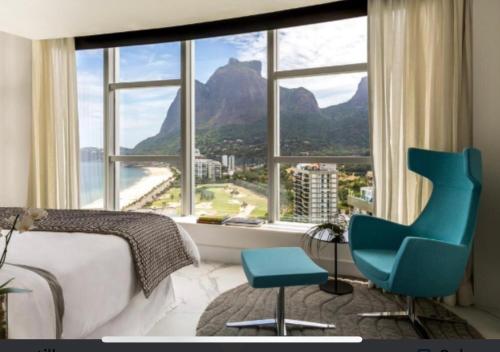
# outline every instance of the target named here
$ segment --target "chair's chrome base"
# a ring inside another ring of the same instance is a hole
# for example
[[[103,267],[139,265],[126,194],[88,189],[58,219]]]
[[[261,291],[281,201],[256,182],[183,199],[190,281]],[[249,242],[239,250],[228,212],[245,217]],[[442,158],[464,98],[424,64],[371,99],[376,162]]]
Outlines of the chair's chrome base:
[[[431,320],[443,322],[454,323],[466,323],[465,320],[450,319],[438,317],[431,316],[417,315],[415,309],[415,301],[413,297],[407,297],[407,310],[403,311],[389,312],[384,312],[362,313],[357,315],[363,317],[398,319],[400,318],[409,320],[417,333],[421,338],[426,339],[430,339],[431,335],[429,331],[422,322],[422,320]]]
[[[226,323],[227,327],[241,328],[250,327],[275,327],[278,336],[287,336],[287,326],[291,327],[314,328],[324,329],[335,328],[335,324],[328,324],[313,322],[289,319],[284,319],[285,308],[284,287],[280,287],[278,294],[276,313],[276,318],[236,322],[230,322]]]
[[[278,320],[272,318],[268,319],[254,320],[248,321],[234,322],[230,322],[226,323],[227,328],[228,327],[242,328],[249,327],[276,327]],[[335,324],[328,324],[306,321],[297,320],[289,319],[285,319],[285,325],[288,326],[307,328],[321,328],[319,329],[335,328]]]
[[[384,312],[368,313],[364,313],[358,314],[358,316],[372,318],[378,318],[401,319],[408,319],[419,336],[424,339],[430,339],[431,335],[429,331],[421,321],[419,316],[415,315],[412,316],[408,311],[399,311],[395,312]]]

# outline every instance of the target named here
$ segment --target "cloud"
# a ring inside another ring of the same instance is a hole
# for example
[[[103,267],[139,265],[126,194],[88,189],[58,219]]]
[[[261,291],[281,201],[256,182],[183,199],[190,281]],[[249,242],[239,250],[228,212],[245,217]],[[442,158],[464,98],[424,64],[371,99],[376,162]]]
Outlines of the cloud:
[[[138,143],[147,138],[156,135],[159,131],[166,116],[167,112],[177,93],[178,88],[167,87],[169,88],[153,88],[125,90],[119,92],[119,110],[118,110],[120,121],[120,146],[133,147]]]
[[[158,44],[123,47],[119,49],[120,65],[119,75],[120,81],[143,81],[150,80],[173,79],[180,77],[180,45],[177,41],[173,43],[164,43]]]
[[[366,17],[360,17],[351,19],[322,23],[279,30],[278,34],[279,60],[279,69],[292,69],[360,63],[366,62],[367,58],[367,26]]]
[[[263,75],[265,76],[267,72],[265,68],[267,64],[267,37],[266,32],[258,32],[252,33],[214,38],[233,46],[237,52],[237,58],[241,61],[257,60],[263,62]]]

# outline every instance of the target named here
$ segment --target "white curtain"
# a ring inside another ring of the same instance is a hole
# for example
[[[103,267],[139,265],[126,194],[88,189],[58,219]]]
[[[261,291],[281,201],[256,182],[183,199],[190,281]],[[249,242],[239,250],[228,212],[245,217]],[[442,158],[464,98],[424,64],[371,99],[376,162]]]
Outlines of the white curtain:
[[[470,0],[370,0],[368,8],[369,20],[369,86],[371,99],[370,108],[371,114],[373,154],[376,191],[376,216],[402,223],[411,223],[418,215],[427,202],[431,189],[429,183],[407,169],[407,151],[410,146],[445,151],[460,151],[472,143],[471,92],[471,41]],[[468,304],[472,295],[469,275],[463,283],[468,287],[466,293],[462,292],[459,296],[465,299],[460,303]]]
[[[50,208],[77,208],[79,204],[79,151],[75,52],[74,39],[62,39],[33,41],[33,101],[32,154],[30,166],[29,205],[37,207]]]

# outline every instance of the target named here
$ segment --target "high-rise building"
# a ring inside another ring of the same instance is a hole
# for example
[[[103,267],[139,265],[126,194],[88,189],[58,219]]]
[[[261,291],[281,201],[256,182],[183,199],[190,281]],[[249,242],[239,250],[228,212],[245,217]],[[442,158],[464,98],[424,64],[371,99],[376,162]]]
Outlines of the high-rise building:
[[[333,215],[337,213],[337,171],[336,164],[298,164],[293,173],[295,198],[294,199],[294,220],[301,222],[318,223],[325,222],[331,219]]]
[[[195,177],[199,179],[210,180],[214,181],[221,178],[222,174],[222,166],[221,162],[214,160],[210,159],[196,158],[195,161]]]
[[[228,164],[227,166],[228,172],[234,172],[235,168],[235,157],[234,155],[230,155],[228,158]]]
[[[222,166],[227,167],[228,165],[228,156],[226,155],[222,155],[221,160],[222,162]]]

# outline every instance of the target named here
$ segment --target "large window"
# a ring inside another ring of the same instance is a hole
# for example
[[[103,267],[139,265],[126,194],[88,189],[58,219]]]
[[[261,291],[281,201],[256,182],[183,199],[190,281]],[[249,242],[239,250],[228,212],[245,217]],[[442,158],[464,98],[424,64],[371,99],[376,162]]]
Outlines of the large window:
[[[87,50],[79,51],[77,57],[77,80],[80,136],[80,204],[82,208],[91,208],[98,209],[104,207],[105,190],[104,135],[104,113],[103,50],[98,48],[97,50]]]
[[[180,108],[181,76],[181,47],[179,43],[169,43],[117,48],[108,51],[108,86],[111,92],[109,98],[109,138],[112,142],[108,148],[110,182],[113,190],[109,195],[108,202],[113,208],[123,210],[150,210],[167,215],[180,215],[180,194],[172,192],[172,188],[179,187],[180,179],[180,123],[181,119]]]
[[[267,86],[265,76],[267,72],[266,61],[266,32],[247,34],[198,40],[194,43],[196,53],[195,58],[196,75],[195,96],[196,113],[195,120],[195,155],[194,174],[196,187],[195,194],[195,215],[222,215],[267,218],[267,116]],[[253,50],[251,58],[244,48],[248,45],[252,45]]]
[[[366,17],[362,17],[325,23],[289,28],[268,33],[268,46],[271,68],[269,75],[272,79],[270,91],[273,119],[273,144],[270,167],[272,169],[270,187],[274,203],[273,220],[315,223],[327,221],[339,213],[349,213],[353,211],[371,212],[371,199],[362,196],[373,193],[370,160],[367,69],[366,57],[367,29]]]
[[[153,210],[168,215],[180,215],[180,195],[169,190],[180,185],[180,135],[181,47],[179,43],[170,43],[119,48],[95,51],[82,51],[77,54],[80,116],[81,162],[81,206],[85,208],[103,208],[129,210]]]
[[[373,192],[370,158],[366,45],[366,16],[305,26],[182,42],[134,46],[78,52],[81,147],[81,207],[160,212],[167,215],[225,215],[263,218],[268,220],[316,223],[327,220],[339,212],[371,211]]]

